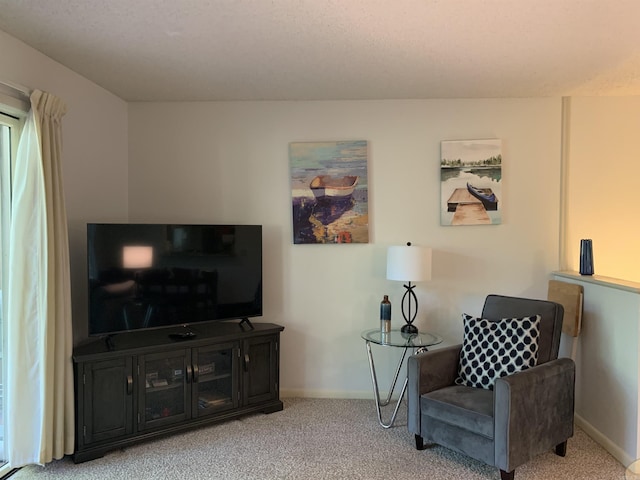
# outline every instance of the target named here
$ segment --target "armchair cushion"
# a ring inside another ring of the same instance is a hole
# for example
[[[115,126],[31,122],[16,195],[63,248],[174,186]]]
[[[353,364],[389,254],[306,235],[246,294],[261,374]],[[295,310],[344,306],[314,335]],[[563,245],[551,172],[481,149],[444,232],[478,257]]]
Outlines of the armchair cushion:
[[[487,389],[492,391],[496,379],[527,369],[536,365],[538,356],[538,340],[540,336],[540,315],[517,318],[511,318],[494,321],[477,318],[467,314],[463,314],[464,328],[464,336],[458,369],[458,375],[455,381],[457,385]]]
[[[439,419],[441,422],[468,430],[490,439],[494,438],[494,396],[491,390],[455,385],[431,392],[423,395],[421,402],[421,410],[423,415]]]

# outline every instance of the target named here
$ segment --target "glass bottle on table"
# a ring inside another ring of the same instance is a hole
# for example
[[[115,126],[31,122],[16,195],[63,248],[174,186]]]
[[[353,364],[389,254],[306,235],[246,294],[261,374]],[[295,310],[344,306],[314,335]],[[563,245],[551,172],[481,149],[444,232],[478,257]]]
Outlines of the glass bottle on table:
[[[391,330],[391,303],[388,298],[388,295],[384,295],[383,299],[380,305],[380,309],[381,333],[389,333]]]

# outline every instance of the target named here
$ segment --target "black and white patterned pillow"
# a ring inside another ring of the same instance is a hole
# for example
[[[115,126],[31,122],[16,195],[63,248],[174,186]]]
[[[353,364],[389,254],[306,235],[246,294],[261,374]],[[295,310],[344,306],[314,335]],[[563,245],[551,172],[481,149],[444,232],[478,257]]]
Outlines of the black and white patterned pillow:
[[[464,330],[464,337],[458,369],[458,376],[455,381],[456,384],[493,390],[493,386],[496,379],[535,366],[537,362],[540,319],[539,315],[521,318],[513,318],[494,321],[477,318],[467,314],[463,314]]]

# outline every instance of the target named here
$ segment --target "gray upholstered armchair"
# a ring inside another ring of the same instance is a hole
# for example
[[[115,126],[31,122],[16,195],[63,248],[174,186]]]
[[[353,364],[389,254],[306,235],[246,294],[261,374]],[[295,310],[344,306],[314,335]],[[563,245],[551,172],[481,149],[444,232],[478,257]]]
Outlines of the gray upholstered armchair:
[[[416,354],[408,359],[408,430],[415,434],[416,448],[423,449],[425,441],[439,444],[501,469],[501,479],[513,479],[516,468],[537,455],[553,448],[558,455],[565,456],[567,441],[573,434],[575,363],[569,358],[557,359],[563,318],[563,307],[555,302],[493,295],[489,295],[486,299],[481,318],[493,321],[483,323],[494,329],[500,319],[530,317],[536,322],[538,330],[531,335],[537,338],[537,358],[530,367],[516,373],[497,377],[489,387],[467,386],[460,378],[461,353],[470,348],[467,322],[465,318],[465,340],[463,344]],[[488,356],[483,353],[479,364],[486,366],[490,357],[504,352],[501,347]],[[488,339],[496,346],[510,342],[496,339]]]

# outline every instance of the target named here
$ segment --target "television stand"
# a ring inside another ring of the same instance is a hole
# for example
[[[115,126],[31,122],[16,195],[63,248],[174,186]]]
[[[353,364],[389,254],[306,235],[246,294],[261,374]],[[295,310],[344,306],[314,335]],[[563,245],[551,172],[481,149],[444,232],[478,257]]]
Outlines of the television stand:
[[[197,335],[195,332],[188,330],[180,332],[174,332],[169,334],[169,337],[173,339],[182,340],[195,338]]]
[[[235,323],[214,322],[197,326],[197,336],[175,341],[168,338],[168,331],[162,329],[118,334],[117,344],[110,350],[103,340],[94,340],[74,348],[76,443],[73,459],[77,463],[100,457],[107,451],[120,449],[138,442],[260,412],[270,413],[282,410],[283,404],[279,396],[279,368],[280,334],[285,327],[270,323],[254,322],[252,330],[242,331]]]

